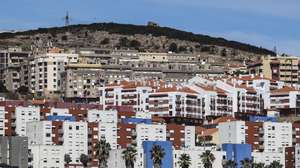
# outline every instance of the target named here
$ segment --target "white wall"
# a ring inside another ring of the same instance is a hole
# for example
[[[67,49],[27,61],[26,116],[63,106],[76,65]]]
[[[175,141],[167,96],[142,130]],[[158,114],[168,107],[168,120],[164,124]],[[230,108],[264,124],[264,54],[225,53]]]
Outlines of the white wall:
[[[5,136],[5,108],[6,107],[2,106],[0,108],[0,136]]]
[[[117,149],[117,124],[116,122],[112,123],[105,123],[99,122],[98,125],[98,138],[101,139],[105,139],[110,145],[112,150],[113,149]],[[120,138],[124,138],[126,137],[122,137]]]
[[[92,110],[88,110],[88,122],[94,122],[111,123],[116,123],[118,120],[117,111],[115,110],[104,110],[90,109]]]
[[[255,163],[264,163],[266,167],[266,165],[268,165],[274,161],[279,161],[283,166],[284,168],[285,162],[285,153],[283,152],[284,153],[274,152],[252,152],[253,159]]]
[[[31,151],[33,157],[32,164],[33,168],[64,168],[64,151],[62,146],[48,145],[30,145],[29,148]]]
[[[292,124],[290,123],[284,123],[268,122],[264,122],[263,124],[264,134],[263,139],[264,137],[264,151],[267,152],[284,152],[284,147],[288,147],[292,146]]]
[[[64,121],[63,124],[63,131],[64,133],[63,138],[64,142],[63,144],[64,150],[64,154],[70,154],[72,161],[71,163],[76,164],[80,163],[80,159],[79,159],[81,154],[88,154],[88,142],[87,123],[85,122],[74,122]]]
[[[166,141],[166,125],[162,125],[148,124],[138,124],[136,125],[137,139],[136,137],[137,142],[137,146],[138,148],[142,147],[142,142],[145,141]]]
[[[26,135],[28,138],[28,143],[34,145],[34,144],[45,145],[51,145],[52,143],[52,122],[50,121],[35,121],[31,122],[27,122]]]
[[[23,107],[18,106],[15,110],[16,120],[16,133],[20,136],[26,136],[26,123],[32,121],[39,121],[40,119],[40,108],[38,107]]]
[[[220,144],[229,143],[242,144],[246,143],[245,132],[246,127],[244,121],[232,121],[230,122],[223,122],[218,125],[219,131]]]

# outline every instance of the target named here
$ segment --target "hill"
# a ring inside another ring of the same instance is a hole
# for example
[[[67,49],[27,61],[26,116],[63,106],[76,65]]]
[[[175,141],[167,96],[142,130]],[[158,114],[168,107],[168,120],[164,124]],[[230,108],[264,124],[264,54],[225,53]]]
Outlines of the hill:
[[[218,38],[200,34],[196,34],[167,27],[138,25],[109,23],[95,23],[91,24],[86,24],[72,25],[65,27],[39,28],[39,29],[13,33],[0,33],[0,45],[26,45],[36,43],[36,41],[51,41],[55,45],[63,47],[103,47],[126,48],[133,48],[145,51],[168,51],[172,47],[176,47],[175,52],[193,52],[197,51],[202,52],[210,52],[213,54],[228,55],[230,52],[230,55],[234,54],[239,51],[244,55],[274,55],[274,52],[260,47],[235,41],[230,41],[223,38]]]

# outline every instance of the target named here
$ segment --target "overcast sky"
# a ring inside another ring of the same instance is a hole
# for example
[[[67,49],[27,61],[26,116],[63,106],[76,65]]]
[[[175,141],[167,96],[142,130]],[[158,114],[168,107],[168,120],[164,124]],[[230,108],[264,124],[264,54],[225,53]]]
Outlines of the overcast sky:
[[[71,24],[83,23],[102,22],[110,22],[140,24],[146,24],[149,20],[157,22],[162,26],[167,26],[203,34],[220,37],[224,37],[230,40],[235,40],[252,44],[270,49],[276,46],[278,51],[282,53],[286,53],[300,56],[300,0],[216,0],[1,0],[0,11],[0,30],[14,29],[21,30],[41,27],[62,26],[64,23],[63,18],[67,10],[71,14]]]

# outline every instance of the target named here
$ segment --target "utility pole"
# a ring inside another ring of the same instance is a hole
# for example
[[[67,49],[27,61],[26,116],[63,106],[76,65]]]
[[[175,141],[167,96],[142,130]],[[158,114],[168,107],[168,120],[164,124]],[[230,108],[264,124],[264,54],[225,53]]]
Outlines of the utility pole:
[[[65,26],[69,26],[70,24],[70,19],[69,12],[67,10],[66,16],[64,18],[65,22]]]

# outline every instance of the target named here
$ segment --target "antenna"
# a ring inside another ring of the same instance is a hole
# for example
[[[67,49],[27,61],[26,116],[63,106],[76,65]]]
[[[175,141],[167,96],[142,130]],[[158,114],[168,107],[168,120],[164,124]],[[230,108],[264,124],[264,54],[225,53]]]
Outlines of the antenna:
[[[273,51],[277,56],[277,47],[275,46],[274,46]]]
[[[66,16],[64,18],[65,22],[65,26],[69,26],[70,24],[70,19],[69,12],[67,10]]]

